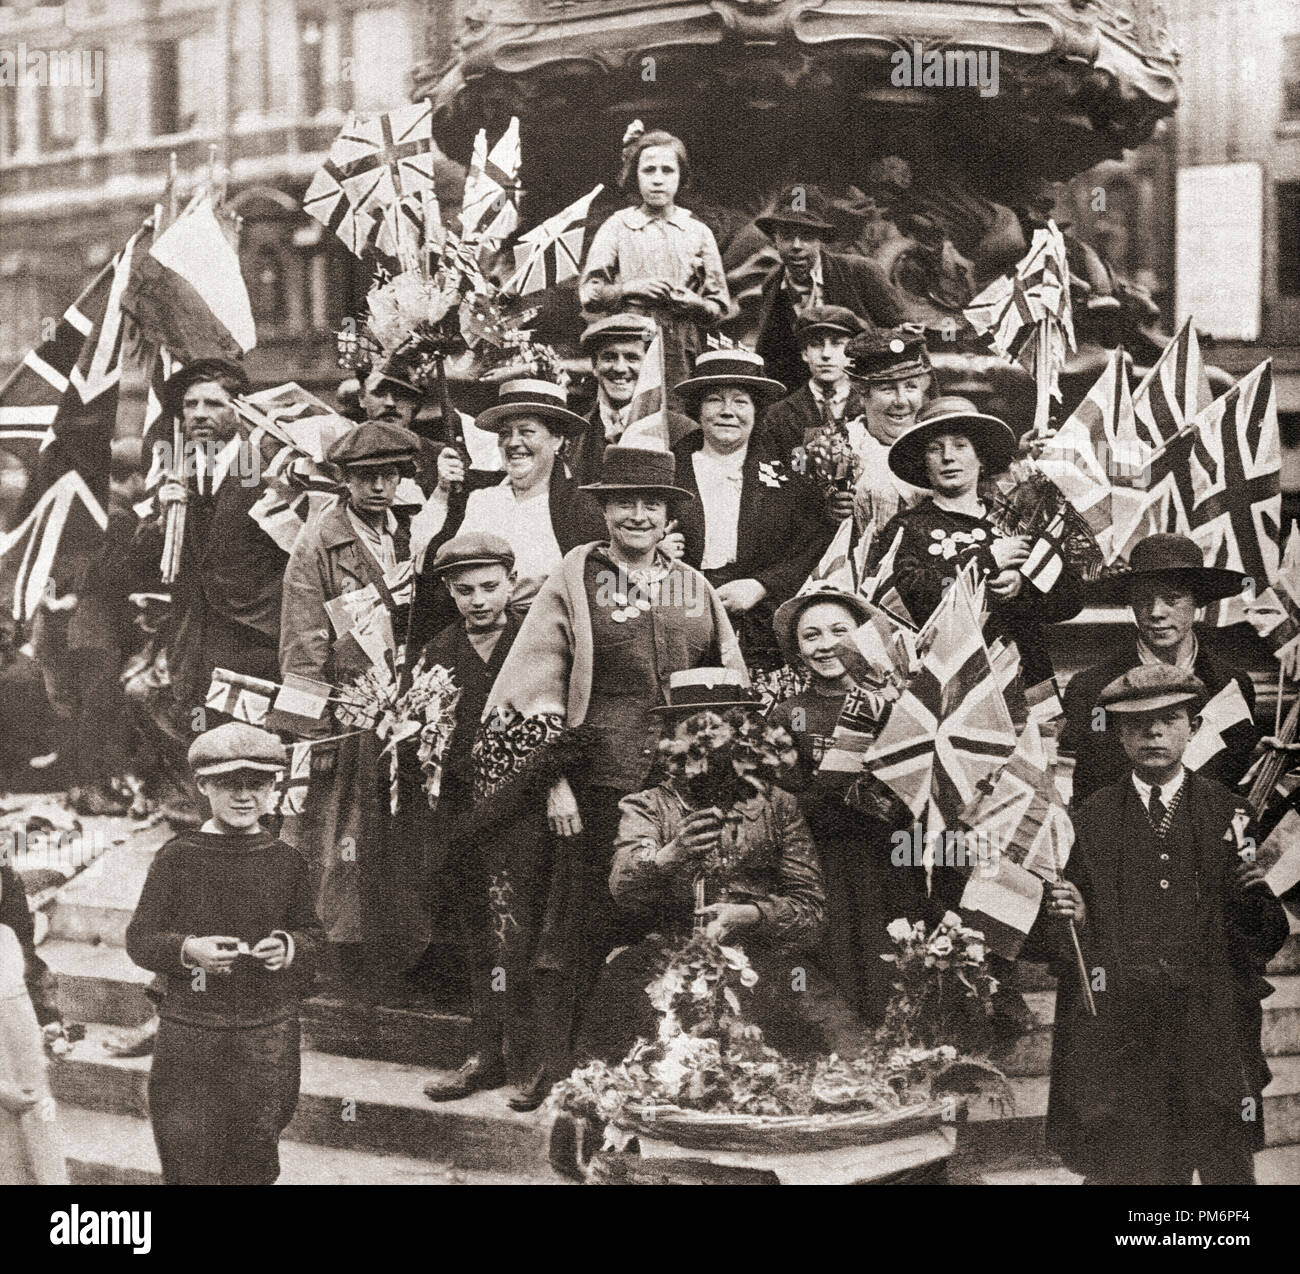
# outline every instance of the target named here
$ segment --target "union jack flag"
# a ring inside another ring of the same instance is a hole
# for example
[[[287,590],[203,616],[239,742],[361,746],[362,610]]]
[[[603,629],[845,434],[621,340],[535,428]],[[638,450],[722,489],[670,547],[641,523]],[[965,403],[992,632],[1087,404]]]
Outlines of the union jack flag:
[[[874,774],[891,788],[930,832],[947,826],[974,799],[979,781],[995,770],[1011,755],[1017,741],[1014,725],[990,661],[965,576],[957,576],[926,627],[931,639],[918,671],[895,704],[866,758]]]
[[[461,218],[461,233],[464,238],[476,237],[482,242],[501,243],[515,231],[519,222],[521,148],[518,118],[512,117],[506,131],[488,152],[485,130],[480,130],[476,137],[463,195]]]
[[[1209,382],[1200,354],[1196,332],[1189,317],[1169,343],[1133,394],[1133,407],[1139,435],[1149,446],[1158,447],[1181,431],[1212,399]]]
[[[298,742],[293,744],[288,768],[281,773],[277,783],[278,809],[281,814],[296,815],[304,812],[310,782],[312,742]]]
[[[516,272],[502,287],[502,292],[526,295],[543,290],[577,276],[579,272],[584,240],[591,204],[604,188],[598,184],[592,191],[521,236],[514,248]]]

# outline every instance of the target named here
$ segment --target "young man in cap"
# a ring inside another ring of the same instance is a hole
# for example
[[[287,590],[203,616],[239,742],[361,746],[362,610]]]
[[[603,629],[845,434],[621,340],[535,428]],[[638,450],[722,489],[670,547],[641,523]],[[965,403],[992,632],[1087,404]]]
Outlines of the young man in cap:
[[[829,218],[824,197],[815,186],[797,185],[786,187],[768,212],[756,219],[755,225],[771,238],[781,261],[761,285],[756,347],[774,376],[792,390],[806,377],[794,331],[796,317],[809,307],[835,306],[849,309],[870,327],[895,327],[907,318],[901,298],[877,263],[856,255],[834,255],[824,245],[837,237],[837,228]]]
[[[599,480],[605,446],[620,441],[628,424],[627,417],[643,362],[656,331],[654,319],[646,315],[622,313],[603,317],[588,325],[580,339],[581,347],[590,359],[597,389],[596,401],[588,415],[586,429],[570,441],[566,459],[579,484],[593,483]],[[674,442],[695,427],[695,422],[677,412],[670,410],[668,423],[670,440]]]
[[[1211,698],[1235,681],[1247,711],[1220,732],[1225,746],[1201,767],[1200,774],[1233,788],[1248,768],[1259,734],[1254,721],[1255,691],[1250,675],[1232,669],[1207,647],[1194,625],[1199,609],[1213,602],[1242,592],[1245,580],[1240,572],[1205,565],[1201,550],[1188,536],[1161,533],[1146,537],[1132,548],[1128,572],[1089,585],[1091,600],[1103,603],[1130,605],[1136,625],[1115,638],[1113,655],[1073,676],[1062,698],[1066,721],[1061,737],[1062,750],[1074,753],[1073,803],[1079,805],[1102,786],[1117,780],[1127,769],[1126,757],[1107,714],[1096,711],[1101,691],[1117,677],[1138,665],[1166,664],[1199,677]]]
[[[1203,1184],[1254,1184],[1252,1151],[1264,1146],[1262,1090],[1270,1078],[1260,1044],[1260,999],[1273,992],[1262,971],[1287,938],[1288,921],[1254,857],[1255,831],[1249,810],[1221,785],[1185,768],[1182,761],[1206,688],[1195,676],[1171,663],[1141,664],[1111,681],[1098,696],[1127,759],[1126,771],[1073,809],[1075,841],[1062,882],[1048,886],[1036,936],[1056,949],[1060,968],[1047,1128],[1048,1144],[1070,1168],[1097,1184],[1190,1184],[1195,1171]],[[1074,921],[1096,1008],[1092,1017],[1084,1002],[1066,921]]]
[[[366,422],[333,443],[326,457],[343,472],[347,498],[312,521],[296,541],[285,576],[279,670],[343,688],[375,666],[352,632],[358,609],[380,618],[372,627],[394,643],[381,657],[397,662],[396,647],[407,642],[413,586],[409,523],[406,509],[394,505],[398,482],[413,469],[415,446],[411,432],[386,422]],[[313,749],[311,782],[303,814],[285,820],[283,836],[310,854],[320,873],[319,914],[345,972],[389,977],[417,962],[429,939],[421,843],[414,843],[418,826],[403,833],[389,812],[387,760],[380,762],[381,742],[366,729]],[[339,732],[327,718],[318,725],[321,738]],[[416,801],[400,806],[414,820]]]
[[[1034,686],[1053,675],[1043,624],[1061,622],[1078,613],[1083,603],[1082,582],[1067,564],[1049,590],[1042,592],[1019,571],[1032,546],[1026,536],[1008,536],[994,520],[981,494],[980,480],[1003,472],[1016,452],[1016,437],[1003,420],[979,412],[970,400],[946,395],[921,410],[917,423],[894,443],[887,454],[892,472],[912,486],[928,488],[930,495],[895,516],[873,540],[866,571],[874,576],[887,552],[898,542],[894,563],[894,586],[915,623],[922,624],[939,604],[952,579],[973,559],[987,581],[986,600],[990,613],[984,635],[1014,640],[1019,648],[1024,685]]]
[[[424,659],[448,669],[462,692],[456,708],[456,724],[442,760],[442,785],[436,813],[438,842],[431,877],[434,892],[449,898],[463,945],[469,976],[472,1026],[468,1058],[459,1068],[437,1072],[425,1086],[424,1092],[434,1101],[455,1100],[479,1089],[497,1087],[505,1083],[501,1020],[492,986],[495,946],[491,933],[488,869],[477,842],[460,834],[457,825],[472,810],[474,777],[471,753],[488,694],[519,631],[520,619],[507,608],[515,579],[513,550],[504,538],[487,532],[468,532],[441,545],[427,574],[443,580],[460,616],[425,646]]]
[[[166,977],[155,1055],[149,1082],[149,1109],[165,1184],[273,1185],[279,1174],[278,1139],[294,1113],[299,1091],[299,998],[310,993],[313,957],[318,935],[307,865],[294,850],[262,829],[259,819],[270,806],[277,773],[284,768],[283,747],[274,735],[239,721],[200,734],[189,750],[189,763],[212,814],[198,830],[183,832],[163,846],[152,863],[126,936],[126,948],[134,963]]]

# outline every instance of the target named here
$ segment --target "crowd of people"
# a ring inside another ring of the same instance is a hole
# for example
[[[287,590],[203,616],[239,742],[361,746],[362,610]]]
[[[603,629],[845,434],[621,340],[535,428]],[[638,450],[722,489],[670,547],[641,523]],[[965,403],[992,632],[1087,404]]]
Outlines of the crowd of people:
[[[835,229],[803,186],[759,221],[782,261],[764,285],[757,352],[704,339],[733,309],[712,234],[675,200],[688,164],[679,140],[653,131],[630,139],[624,181],[634,203],[597,230],[579,286],[596,399],[582,414],[559,383],[529,375],[501,381],[494,405],[462,422],[468,446],[451,447],[412,367],[390,357],[362,378],[358,422],[328,450],[338,496],[284,551],[251,517],[258,457],[230,401],[249,387],[238,365],[194,362],[169,381],[167,407],[187,439],[218,459],[160,487],[154,514],[116,524],[81,581],[131,633],[129,596],[167,591],[131,572],[156,570],[169,508],[186,508],[182,561],[165,616],[124,660],[138,774],[182,830],[158,855],[127,938],[131,958],[155,973],[161,1027],[123,1047],[155,1053],[149,1101],[168,1182],[270,1182],[297,1092],[297,1000],[322,978],[371,1003],[411,981],[433,947],[453,947],[469,990],[472,1041],[463,1064],[428,1078],[433,1102],[510,1084],[509,1105],[527,1112],[583,1059],[618,1060],[646,1026],[645,988],[664,938],[699,926],[744,946],[761,980],[753,1011],[784,1051],[853,1054],[880,1021],[888,994],[886,924],[896,916],[936,919],[960,902],[960,873],[891,863],[892,836],[914,817],[884,785],[820,766],[853,683],[841,645],[869,615],[856,592],[808,581],[846,520],[871,541],[868,574],[891,552],[893,587],[918,625],[972,561],[986,584],[987,637],[1015,641],[1026,686],[1052,678],[1048,629],[1080,613],[1090,588],[1068,564],[1044,593],[1022,573],[1031,543],[1006,527],[989,484],[1017,455],[1023,431],[939,385],[925,341],[872,263],[825,250]],[[1213,656],[1193,625],[1200,607],[1243,586],[1182,536],[1151,536],[1105,598],[1131,606],[1134,623],[1104,662],[1075,675],[1066,692],[1062,746],[1077,758],[1073,811],[1078,839],[1065,880],[1050,887],[1030,948],[1074,970],[1067,920],[1108,982],[1094,1018],[1062,991],[1052,1088],[1053,1145],[1095,1181],[1247,1181],[1262,1128],[1261,971],[1288,929],[1258,867],[1237,857],[1235,795],[1259,736],[1245,721],[1211,766],[1192,774],[1181,761],[1199,705],[1232,679],[1253,706],[1250,676]],[[328,714],[318,722],[301,812],[270,811],[283,740],[206,706],[214,669],[274,681],[300,676],[343,692],[374,660],[338,617],[363,589],[381,599],[397,672],[421,662],[445,668],[461,690],[433,804],[410,751]],[[683,739],[708,713],[775,731],[796,756],[785,778],[722,813],[662,767],[661,739]],[[622,444],[634,385],[657,332],[670,378],[669,451]],[[78,721],[106,696],[102,658],[88,681],[60,682],[54,657],[45,667]],[[855,458],[850,482],[824,483],[807,458],[828,437]],[[121,772],[84,776],[86,808],[122,807]],[[1007,988],[1002,1022],[1009,1034],[1025,1025],[1023,1003]],[[701,861],[725,861],[709,896],[695,886]]]

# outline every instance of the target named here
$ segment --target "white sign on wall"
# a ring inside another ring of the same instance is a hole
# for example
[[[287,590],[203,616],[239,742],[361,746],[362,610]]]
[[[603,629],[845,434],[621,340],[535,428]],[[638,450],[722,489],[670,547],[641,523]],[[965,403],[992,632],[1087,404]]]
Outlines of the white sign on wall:
[[[1257,162],[1191,166],[1178,171],[1177,180],[1175,283],[1177,324],[1192,316],[1198,329],[1218,338],[1236,341],[1255,341],[1260,335],[1263,258],[1263,171]]]

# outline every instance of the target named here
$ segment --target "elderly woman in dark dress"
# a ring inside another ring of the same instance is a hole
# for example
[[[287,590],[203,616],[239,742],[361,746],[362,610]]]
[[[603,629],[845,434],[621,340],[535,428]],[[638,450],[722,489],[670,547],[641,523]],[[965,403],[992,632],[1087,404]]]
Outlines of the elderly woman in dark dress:
[[[657,755],[658,726],[651,710],[664,702],[670,674],[686,668],[720,664],[744,670],[732,628],[720,599],[701,573],[662,552],[667,521],[691,495],[675,483],[673,458],[666,453],[612,445],[606,452],[601,481],[586,488],[602,503],[609,540],[571,550],[539,592],[488,699],[476,754],[478,829],[489,847],[490,889],[500,964],[506,970],[505,1049],[508,1074],[520,1090],[510,1101],[516,1109],[532,1109],[570,1068],[570,1049],[578,1012],[608,951],[626,936],[616,919],[607,884],[620,798],[647,786]]]

